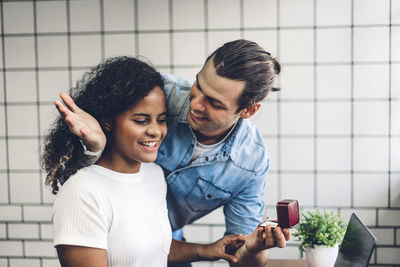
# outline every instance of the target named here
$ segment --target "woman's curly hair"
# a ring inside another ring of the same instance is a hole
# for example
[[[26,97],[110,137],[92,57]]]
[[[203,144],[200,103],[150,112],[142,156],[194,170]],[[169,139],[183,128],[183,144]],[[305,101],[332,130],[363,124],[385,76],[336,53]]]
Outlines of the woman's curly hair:
[[[141,100],[156,86],[163,88],[163,81],[160,73],[151,66],[144,62],[132,57],[115,57],[104,60],[98,65],[92,68],[84,74],[82,79],[77,82],[75,87],[70,89],[69,94],[77,105],[82,109],[93,116],[99,123],[108,138],[104,126],[104,122],[113,120],[116,116],[133,107]],[[70,132],[68,125],[60,115],[56,120],[48,135],[45,137],[44,150],[42,157],[42,164],[44,169],[47,173],[46,184],[51,186],[55,195],[59,188],[59,184],[63,184],[69,177],[77,172],[80,168],[84,167],[84,159],[83,148],[78,137]]]

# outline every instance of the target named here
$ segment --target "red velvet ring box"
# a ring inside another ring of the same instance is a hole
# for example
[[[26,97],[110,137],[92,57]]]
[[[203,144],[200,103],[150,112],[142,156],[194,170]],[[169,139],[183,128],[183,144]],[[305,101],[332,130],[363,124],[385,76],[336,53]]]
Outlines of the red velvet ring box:
[[[279,201],[276,205],[277,216],[278,218],[278,223],[275,222],[268,219],[264,222],[258,225],[261,227],[265,227],[264,228],[268,225],[269,225],[273,228],[279,225],[282,228],[290,228],[298,224],[299,222],[299,205],[297,200],[287,199],[286,199]]]
[[[297,200],[288,199],[284,199],[284,200],[279,201],[276,206],[278,221],[279,226],[283,228],[290,228],[298,224],[299,222],[299,205]]]

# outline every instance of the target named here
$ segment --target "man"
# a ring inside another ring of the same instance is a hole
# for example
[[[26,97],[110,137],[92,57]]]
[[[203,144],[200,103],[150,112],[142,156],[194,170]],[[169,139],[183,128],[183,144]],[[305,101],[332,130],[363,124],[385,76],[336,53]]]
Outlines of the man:
[[[265,176],[269,166],[269,156],[256,127],[248,119],[258,111],[262,101],[273,88],[274,79],[280,71],[280,64],[257,44],[246,40],[237,40],[225,44],[209,56],[200,72],[196,76],[196,81],[192,84],[185,80],[169,75],[164,76],[168,115],[168,133],[160,148],[156,162],[163,167],[168,185],[168,193],[167,197],[169,216],[175,239],[182,239],[182,227],[209,213],[219,207],[223,206],[226,226],[226,234],[251,234],[244,245],[234,253],[239,259],[238,266],[264,266],[268,260],[267,249],[275,246],[283,247],[290,238],[290,229],[275,228],[274,232],[267,226],[265,234],[257,225],[261,222],[264,209],[263,197],[265,189]],[[100,128],[90,115],[79,109],[65,93],[62,97],[69,109],[57,102],[57,107],[68,123],[71,130],[81,138],[87,147],[86,153],[95,156],[101,152],[95,153],[90,151],[100,151],[104,148],[106,140]]]

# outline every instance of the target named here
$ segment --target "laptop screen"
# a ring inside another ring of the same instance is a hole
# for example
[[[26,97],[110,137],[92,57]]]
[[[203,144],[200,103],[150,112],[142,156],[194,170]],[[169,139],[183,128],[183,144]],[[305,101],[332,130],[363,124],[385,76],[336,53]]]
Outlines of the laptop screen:
[[[376,243],[376,239],[367,228],[359,219],[354,213],[353,213],[350,219],[344,238],[340,247],[338,256],[335,263],[334,267],[367,267],[371,257],[374,248]]]

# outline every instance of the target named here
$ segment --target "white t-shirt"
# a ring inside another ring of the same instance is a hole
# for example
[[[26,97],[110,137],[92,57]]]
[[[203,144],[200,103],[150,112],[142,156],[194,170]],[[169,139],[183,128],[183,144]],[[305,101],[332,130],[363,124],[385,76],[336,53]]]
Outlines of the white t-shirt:
[[[171,242],[171,228],[169,223],[166,202],[166,196],[167,188],[162,169],[156,163],[142,163],[140,172],[135,174],[118,173],[97,165],[85,167],[69,178],[61,188],[54,203],[53,212],[54,245],[73,245],[106,249],[108,257],[108,266],[167,266],[167,259]]]

